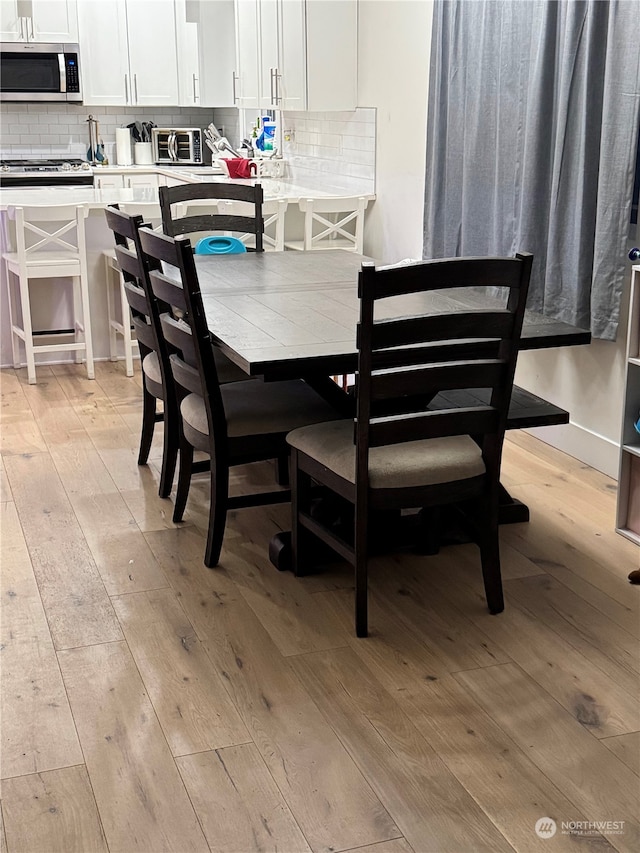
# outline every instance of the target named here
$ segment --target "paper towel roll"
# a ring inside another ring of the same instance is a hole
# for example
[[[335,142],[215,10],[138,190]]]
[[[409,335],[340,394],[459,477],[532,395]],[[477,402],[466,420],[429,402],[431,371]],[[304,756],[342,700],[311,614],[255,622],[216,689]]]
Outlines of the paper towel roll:
[[[130,129],[125,127],[126,128],[116,128],[116,157],[118,165],[130,165],[133,163],[131,137]]]

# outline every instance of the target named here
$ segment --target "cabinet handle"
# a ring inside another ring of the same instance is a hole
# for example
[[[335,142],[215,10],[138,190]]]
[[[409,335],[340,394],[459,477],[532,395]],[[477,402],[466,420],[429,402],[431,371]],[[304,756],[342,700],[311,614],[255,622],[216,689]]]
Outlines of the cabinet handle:
[[[28,39],[31,40],[35,40],[33,18],[29,18],[27,19],[30,23],[30,36],[28,33]]]
[[[65,58],[63,54],[58,54],[59,67],[60,89],[61,92],[66,92],[66,75]]]
[[[274,75],[275,69],[270,67],[270,103],[275,103],[274,86]]]
[[[20,33],[19,37],[22,41],[26,40],[24,32],[24,17],[19,17]]]
[[[199,99],[196,90],[196,82],[198,78],[196,77],[195,73],[191,76],[193,76],[193,98],[194,104],[198,102]]]
[[[278,72],[278,68],[274,68],[274,88],[275,93],[274,95],[273,102],[276,106],[281,99],[279,92],[279,80],[281,76]]]
[[[129,94],[129,89],[128,74],[124,74],[125,90],[125,103],[128,105],[130,101]]]
[[[236,86],[238,76],[235,70],[232,74],[232,99],[233,104],[236,104],[238,100]]]
[[[137,105],[138,101],[138,97],[137,78],[137,74],[134,73],[133,78],[134,84],[135,102]]]

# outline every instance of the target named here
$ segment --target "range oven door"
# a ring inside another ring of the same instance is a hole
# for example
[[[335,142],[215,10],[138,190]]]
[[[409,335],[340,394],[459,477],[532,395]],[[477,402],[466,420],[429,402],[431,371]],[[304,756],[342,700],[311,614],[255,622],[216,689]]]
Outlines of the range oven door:
[[[33,188],[57,186],[94,186],[94,177],[92,173],[83,173],[85,174],[63,172],[55,173],[0,173],[0,188]]]

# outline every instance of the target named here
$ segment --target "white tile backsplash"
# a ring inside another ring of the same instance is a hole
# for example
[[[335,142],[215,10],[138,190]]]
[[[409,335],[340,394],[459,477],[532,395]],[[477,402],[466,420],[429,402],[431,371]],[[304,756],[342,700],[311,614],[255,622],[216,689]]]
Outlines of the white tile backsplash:
[[[283,135],[283,156],[288,161],[290,179],[295,183],[314,188],[325,189],[352,194],[359,192],[373,193],[375,189],[375,165],[376,109],[357,109],[352,112],[334,112],[318,113],[285,111],[281,115]]]
[[[36,159],[44,159],[52,156],[85,158],[88,145],[87,119],[90,113],[99,121],[101,134],[109,161],[115,164],[115,131],[117,127],[129,124],[135,120],[152,121],[158,126],[205,127],[213,120],[217,127],[224,126],[224,132],[232,144],[239,142],[238,111],[234,109],[217,111],[207,108],[160,107],[156,108],[92,107],[63,104],[24,104],[2,103],[0,107],[0,157],[9,158],[30,157]]]
[[[233,108],[221,109],[162,107],[155,108],[95,107],[59,104],[20,104],[0,103],[0,157],[20,157],[45,158],[53,156],[85,158],[88,144],[87,118],[90,113],[99,121],[106,154],[111,163],[115,163],[115,129],[136,120],[151,121],[160,126],[206,127],[212,120],[220,132],[236,147],[240,141],[239,111]],[[376,109],[362,109],[351,112],[284,112],[277,117],[282,122],[283,140],[283,155],[288,164],[288,178],[296,184],[348,194],[375,192]],[[287,131],[290,136],[289,141],[284,140]]]

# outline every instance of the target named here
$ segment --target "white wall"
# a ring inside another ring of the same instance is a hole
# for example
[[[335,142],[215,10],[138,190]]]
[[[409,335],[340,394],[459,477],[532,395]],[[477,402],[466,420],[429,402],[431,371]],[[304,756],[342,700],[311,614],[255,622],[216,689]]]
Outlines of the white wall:
[[[421,258],[422,253],[426,133],[432,0],[359,0],[359,106],[377,106],[376,202],[368,214],[365,232],[365,252],[390,263],[405,257]],[[571,424],[537,430],[539,437],[612,476],[617,476],[624,370],[625,318],[622,319],[618,342],[595,341],[590,346],[521,353],[516,379],[519,385],[568,410],[571,415]]]
[[[391,263],[406,257],[421,258],[425,172],[426,124],[432,8],[432,0],[359,0],[358,82],[358,99],[359,107],[377,107],[376,186],[376,201],[367,214],[365,230],[365,253]]]

